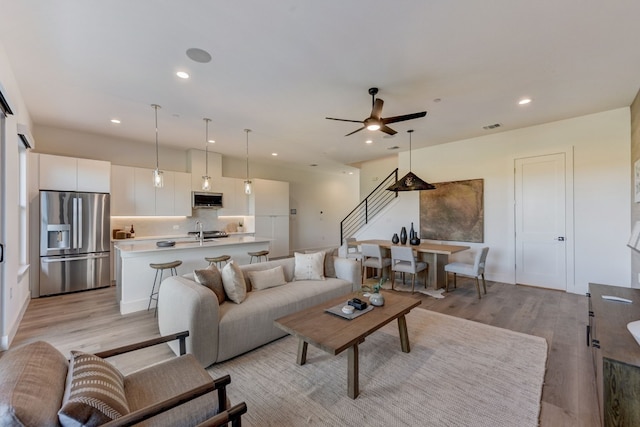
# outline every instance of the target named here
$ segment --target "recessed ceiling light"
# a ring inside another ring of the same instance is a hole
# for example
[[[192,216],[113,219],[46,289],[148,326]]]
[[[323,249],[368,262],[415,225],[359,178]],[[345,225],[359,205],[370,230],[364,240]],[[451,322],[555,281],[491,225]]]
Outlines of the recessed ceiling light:
[[[110,121],[112,122],[110,123],[119,124],[122,122],[118,119],[111,119]]]
[[[530,98],[523,98],[517,103],[520,105],[524,105],[528,104],[532,102],[532,99]]]
[[[315,164],[310,164],[311,167],[316,167],[319,165]]]
[[[202,49],[196,48],[191,48],[186,51],[186,55],[191,59],[196,62],[202,63],[206,63],[210,62],[212,58],[210,54],[206,51]]]
[[[179,71],[175,74],[180,78],[184,79],[188,79],[190,77],[188,73],[183,71]]]
[[[215,140],[210,139],[209,141],[208,139],[208,143],[215,143]]]
[[[275,157],[276,156],[278,156],[278,153],[274,153],[276,152],[270,154]]]
[[[373,141],[371,140],[366,140],[365,143],[368,144],[372,144]]]
[[[399,149],[399,146],[392,146],[387,148],[389,149],[387,150],[395,150]]]
[[[350,172],[347,174],[352,175],[353,175],[353,172]]]

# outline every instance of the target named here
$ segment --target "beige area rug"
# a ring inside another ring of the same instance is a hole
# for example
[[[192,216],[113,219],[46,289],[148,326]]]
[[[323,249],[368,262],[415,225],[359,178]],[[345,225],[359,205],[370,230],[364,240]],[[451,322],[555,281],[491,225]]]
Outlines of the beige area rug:
[[[288,336],[226,362],[212,366],[208,370],[214,378],[229,373],[232,381],[228,389],[232,403],[247,402],[248,410],[242,421],[245,426],[489,426],[537,426],[548,346],[544,339],[416,308],[407,317],[411,353],[401,353],[396,321],[392,322],[368,337],[360,346],[360,396],[354,400],[347,396],[347,352],[332,356],[310,345],[305,366],[296,365],[297,338]]]

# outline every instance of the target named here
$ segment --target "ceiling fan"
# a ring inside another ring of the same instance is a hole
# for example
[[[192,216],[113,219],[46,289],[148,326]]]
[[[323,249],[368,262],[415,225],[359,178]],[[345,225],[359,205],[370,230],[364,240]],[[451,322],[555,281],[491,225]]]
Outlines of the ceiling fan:
[[[427,112],[426,111],[410,114],[384,118],[381,117],[384,100],[375,97],[379,89],[374,87],[369,89],[368,92],[372,97],[372,110],[370,116],[364,120],[351,120],[327,117],[325,119],[349,122],[362,123],[364,126],[344,136],[349,136],[366,128],[367,129],[372,131],[379,130],[390,135],[393,135],[397,133],[396,131],[387,126],[387,124],[399,122],[418,118],[426,116]]]

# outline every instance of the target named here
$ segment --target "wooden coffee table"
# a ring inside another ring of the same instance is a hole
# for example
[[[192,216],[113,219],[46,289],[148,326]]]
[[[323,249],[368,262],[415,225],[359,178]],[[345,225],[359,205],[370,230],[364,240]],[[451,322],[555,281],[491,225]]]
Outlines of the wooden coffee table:
[[[276,326],[299,338],[297,361],[298,365],[304,365],[306,360],[307,347],[309,343],[332,355],[336,355],[348,349],[348,396],[354,399],[359,395],[358,345],[364,341],[367,336],[397,318],[402,352],[410,353],[410,347],[405,316],[414,308],[421,304],[421,300],[384,291],[385,305],[381,307],[376,307],[371,311],[351,320],[345,319],[326,312],[324,310],[346,301],[354,297],[359,297],[364,301],[368,300],[356,294],[343,296],[287,316],[274,320]]]

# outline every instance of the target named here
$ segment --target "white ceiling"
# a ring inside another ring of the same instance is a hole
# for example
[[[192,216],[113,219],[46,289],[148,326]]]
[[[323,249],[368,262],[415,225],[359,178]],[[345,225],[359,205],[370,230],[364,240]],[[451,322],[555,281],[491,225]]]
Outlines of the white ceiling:
[[[250,128],[250,158],[304,166],[315,163],[323,170],[338,171],[351,164],[389,155],[391,145],[408,150],[407,129],[415,129],[412,146],[416,148],[573,117],[630,105],[640,86],[640,53],[638,49],[640,5],[639,0],[487,0],[438,1],[434,0],[333,0],[311,1],[279,0],[192,0],[185,2],[162,0],[32,0],[28,1],[0,0],[0,41],[6,51],[34,123],[74,129],[154,144],[153,102],[162,105],[158,118],[160,145],[204,149],[204,117],[211,117],[210,136],[216,140],[213,150],[229,156],[245,157],[245,128]],[[426,110],[428,117],[390,125],[399,133],[391,138],[380,132],[362,131],[346,138],[359,124],[325,120],[327,116],[363,121],[372,108],[368,88],[380,87],[379,97],[385,101],[383,118]],[[205,65],[188,59],[186,49],[196,47],[210,52],[213,60]],[[183,81],[174,75],[177,70],[189,71],[191,78]],[[500,129],[485,131],[482,126],[500,122]],[[525,96],[534,99],[527,107],[516,103]],[[110,118],[120,118],[121,125],[110,124]]]

